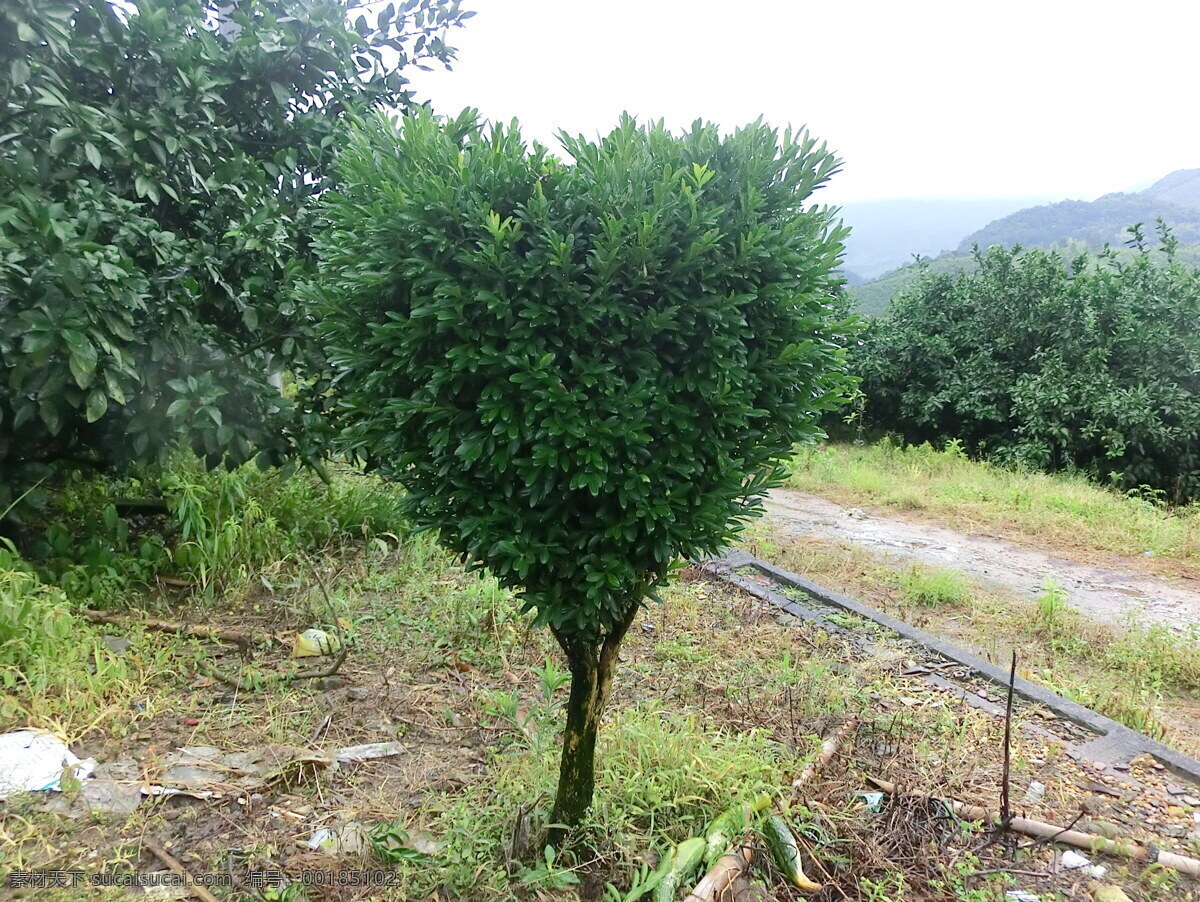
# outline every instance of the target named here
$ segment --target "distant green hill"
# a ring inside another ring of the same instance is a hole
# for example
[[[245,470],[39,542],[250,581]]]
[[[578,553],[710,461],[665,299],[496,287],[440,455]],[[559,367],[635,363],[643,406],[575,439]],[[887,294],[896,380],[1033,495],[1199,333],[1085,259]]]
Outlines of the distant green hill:
[[[841,206],[842,220],[853,229],[846,243],[846,268],[863,279],[872,279],[907,263],[914,254],[933,256],[956,247],[962,236],[1014,211],[1053,199],[1047,196],[1028,196],[1021,198],[953,198],[895,199],[848,202]]]
[[[1200,208],[1180,205],[1140,193],[1106,195],[1094,201],[1068,201],[1022,210],[1002,218],[967,236],[957,247],[958,252],[967,252],[975,243],[984,248],[994,245],[1046,246],[1067,240],[1080,241],[1095,250],[1106,244],[1120,246],[1128,237],[1125,231],[1132,223],[1144,223],[1149,234],[1156,219],[1161,218],[1170,224],[1180,242],[1185,244],[1200,243]]]
[[[1098,250],[1107,244],[1121,249],[1129,237],[1127,228],[1134,223],[1144,223],[1147,236],[1154,242],[1154,222],[1160,218],[1167,222],[1182,245],[1179,256],[1180,260],[1200,267],[1200,168],[1174,171],[1141,192],[1108,194],[1092,202],[1071,200],[1021,209],[993,221],[960,241],[954,251],[947,251],[925,262],[929,271],[947,273],[972,268],[971,247],[976,244],[985,248],[994,244],[1055,247],[1068,259],[1085,250]],[[849,289],[859,312],[869,315],[881,315],[896,292],[921,274],[921,267],[913,263],[890,271],[869,282],[854,285]],[[915,247],[909,252],[922,252],[923,248]]]
[[[854,312],[870,316],[878,316],[884,313],[893,296],[901,289],[909,284],[924,272],[944,273],[948,274],[974,268],[974,261],[970,255],[947,252],[935,258],[921,260],[888,272],[871,282],[850,287],[846,290],[855,300]]]
[[[1178,205],[1200,208],[1200,169],[1176,170],[1140,193],[1144,196],[1160,199]]]

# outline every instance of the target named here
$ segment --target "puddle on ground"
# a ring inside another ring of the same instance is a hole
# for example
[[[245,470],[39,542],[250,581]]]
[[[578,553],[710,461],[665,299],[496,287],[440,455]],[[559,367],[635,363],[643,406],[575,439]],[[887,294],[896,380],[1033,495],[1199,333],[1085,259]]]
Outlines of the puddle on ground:
[[[1033,597],[1040,595],[1047,576],[1065,589],[1068,602],[1080,611],[1117,624],[1126,623],[1131,615],[1144,623],[1159,622],[1179,631],[1200,630],[1200,593],[1139,575],[1076,563],[1001,539],[968,535],[947,528],[866,513],[815,496],[788,490],[775,490],[766,501],[767,521],[791,534],[811,535],[853,544],[878,554],[959,570],[977,580]]]

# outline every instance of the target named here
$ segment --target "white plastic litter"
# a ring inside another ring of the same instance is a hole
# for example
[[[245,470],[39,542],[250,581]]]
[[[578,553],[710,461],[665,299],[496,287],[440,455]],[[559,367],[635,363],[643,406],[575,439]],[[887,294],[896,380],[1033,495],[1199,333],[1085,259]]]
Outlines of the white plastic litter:
[[[1016,889],[1018,890],[1008,890],[1005,895],[1007,902],[1041,902],[1040,897],[1028,891]]]
[[[339,749],[334,752],[334,756],[337,761],[345,763],[391,756],[404,753],[408,749],[402,743],[395,741],[387,741],[353,746]]]
[[[62,778],[65,772],[71,771],[75,778],[82,780],[91,777],[96,764],[94,759],[81,760],[60,740],[52,734],[35,730],[24,730],[0,734],[0,800],[19,792],[60,791]]]
[[[1107,867],[1092,864],[1088,858],[1071,850],[1062,852],[1061,860],[1062,866],[1068,870],[1076,870],[1081,869],[1088,875],[1098,879],[1103,877],[1107,872]]]
[[[365,850],[369,842],[369,836],[363,825],[351,821],[338,829],[322,828],[316,831],[307,843],[310,848],[323,851],[335,856],[358,854]]]
[[[308,846],[313,849],[319,849],[332,843],[336,836],[336,831],[329,828],[321,828],[314,833],[307,843]]]

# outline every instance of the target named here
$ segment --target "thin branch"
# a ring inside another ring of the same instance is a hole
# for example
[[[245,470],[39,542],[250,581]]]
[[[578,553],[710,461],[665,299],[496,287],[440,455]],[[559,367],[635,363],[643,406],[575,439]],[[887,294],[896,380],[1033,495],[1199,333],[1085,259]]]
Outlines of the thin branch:
[[[116,612],[85,609],[82,613],[88,620],[97,623],[140,627],[147,630],[170,633],[231,643],[245,648],[268,640],[239,630],[151,618],[139,617]]]
[[[348,654],[349,649],[347,645],[343,643],[338,654],[330,665],[323,670],[306,672],[289,675],[284,677],[284,682],[288,683],[300,680],[330,677],[338,674]]]
[[[1010,804],[1011,735],[1011,729],[1017,656],[1015,648],[1012,653],[1005,719],[1002,779],[1000,802],[1000,831],[1006,830],[1012,819]]]

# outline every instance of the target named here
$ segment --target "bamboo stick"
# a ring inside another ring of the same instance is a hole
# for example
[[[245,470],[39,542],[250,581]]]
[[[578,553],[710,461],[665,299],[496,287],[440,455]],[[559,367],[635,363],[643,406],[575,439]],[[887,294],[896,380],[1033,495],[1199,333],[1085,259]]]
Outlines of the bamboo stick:
[[[1021,817],[1013,817],[1007,828],[1019,834],[1049,842],[1056,842],[1093,852],[1100,852],[1142,861],[1153,862],[1184,874],[1200,877],[1200,860],[1149,847],[1131,840],[1120,841]],[[987,809],[947,799],[956,815],[966,820],[983,822],[994,825],[1001,824],[1000,815]],[[868,777],[869,782],[885,793],[894,794],[897,790],[896,784],[879,778]]]
[[[115,612],[86,609],[82,613],[89,620],[97,623],[136,626],[150,630],[218,640],[245,646],[257,642],[254,636],[238,630],[150,618],[132,616]]]
[[[754,852],[750,847],[744,846],[739,849],[732,849],[720,858],[686,898],[684,902],[716,902],[737,896],[732,886],[745,872],[752,860]],[[824,742],[817,757],[809,763],[793,783],[794,788],[801,788],[832,760],[847,737],[857,724],[858,718],[853,714],[831,737]]]
[[[684,902],[718,902],[724,898],[732,896],[731,886],[744,872],[752,860],[753,850],[748,846],[744,846],[739,849],[731,850],[720,857],[709,871],[685,899]]]
[[[837,732],[823,743],[820,753],[802,772],[793,782],[793,787],[799,789],[809,782],[815,774],[825,767],[837,753],[845,739],[856,726],[859,718],[855,715],[851,715]]]

